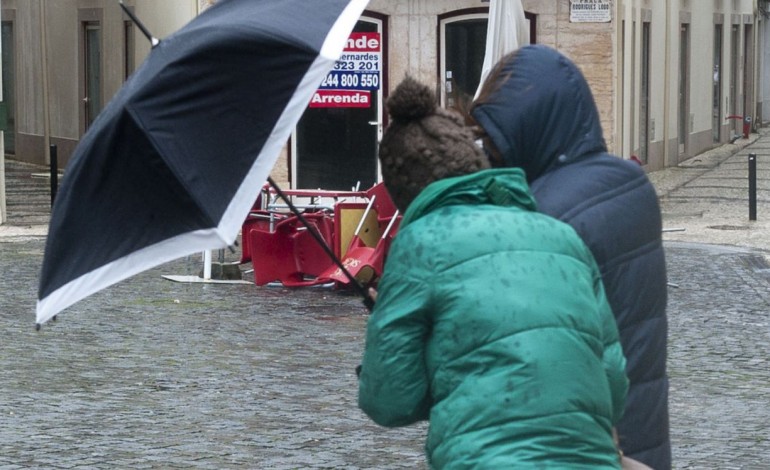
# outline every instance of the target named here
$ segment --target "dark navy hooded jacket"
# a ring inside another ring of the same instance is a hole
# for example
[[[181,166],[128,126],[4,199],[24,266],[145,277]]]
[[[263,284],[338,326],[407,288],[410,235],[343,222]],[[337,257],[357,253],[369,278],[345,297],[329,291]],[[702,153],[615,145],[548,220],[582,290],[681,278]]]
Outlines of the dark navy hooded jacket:
[[[504,67],[489,96],[480,96],[471,111],[473,117],[484,130],[508,166],[524,168],[540,210],[573,226],[591,250],[600,268],[607,295],[617,322],[625,355],[630,386],[623,418],[617,427],[624,453],[658,470],[670,469],[671,463],[668,410],[668,382],[666,373],[667,323],[666,315],[667,285],[660,210],[656,194],[643,169],[637,163],[608,154],[595,102],[587,82],[575,64],[554,49],[541,45],[524,47],[503,59]]]

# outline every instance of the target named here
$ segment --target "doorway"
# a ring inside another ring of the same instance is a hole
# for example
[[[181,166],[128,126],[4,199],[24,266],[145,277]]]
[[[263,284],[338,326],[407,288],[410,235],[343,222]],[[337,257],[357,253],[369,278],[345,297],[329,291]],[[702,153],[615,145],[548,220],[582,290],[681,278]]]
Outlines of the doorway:
[[[345,90],[325,90],[328,96],[347,96],[356,96],[362,98],[339,104],[326,104],[321,107],[309,107],[298,122],[292,139],[291,156],[291,183],[293,188],[306,189],[349,190],[353,188],[368,189],[379,180],[379,170],[377,154],[383,126],[382,99],[386,66],[382,61],[386,56],[386,34],[383,30],[386,17],[375,17],[365,13],[354,28],[352,37],[362,38],[364,33],[376,33],[380,39],[380,63],[354,64],[357,74],[329,75],[339,81],[338,86]],[[358,65],[369,70],[361,71]]]
[[[85,124],[87,130],[93,122],[101,109],[101,84],[102,80],[101,73],[101,48],[100,27],[99,23],[93,22],[88,22],[84,24],[84,33],[85,61],[84,65],[85,87],[85,95],[84,99],[85,107]]]
[[[488,12],[471,10],[457,12],[439,17],[440,31],[441,65],[442,88],[441,99],[444,107],[462,110],[467,110],[479,85],[485,53],[488,18]]]
[[[440,62],[439,67],[440,99],[442,107],[458,109],[462,112],[467,111],[479,85],[485,55],[489,8],[468,8],[439,15],[439,52]],[[530,43],[534,45],[537,41],[537,23],[535,14],[524,12],[529,26]]]
[[[744,100],[743,107],[744,125],[749,133],[753,127],[752,121],[755,117],[754,80],[754,51],[753,28],[752,24],[744,24],[744,30],[743,53],[743,96]]]
[[[743,111],[739,109],[738,78],[739,50],[739,43],[740,39],[739,32],[739,26],[733,25],[731,29],[730,66],[729,98],[730,102],[729,107],[731,116],[743,116]],[[730,119],[730,138],[739,135],[740,124],[734,119]]]
[[[650,130],[650,86],[651,22],[649,21],[642,22],[641,42],[640,65],[639,115],[639,153],[638,157],[641,162],[646,165],[649,160],[649,143],[652,138]]]
[[[15,53],[14,23],[12,21],[2,21],[1,25],[2,57],[2,102],[0,106],[0,126],[4,132],[4,140],[5,152],[9,154],[15,154],[15,135],[16,131],[15,122]]]
[[[721,107],[722,97],[722,55],[723,33],[723,24],[716,24],[714,27],[713,66],[712,103],[712,142],[719,143],[721,139],[722,105]]]
[[[82,23],[83,33],[83,79],[83,132],[87,131],[102,109],[102,73],[101,69],[102,65],[101,56],[102,47],[101,38],[101,26],[100,22],[94,21],[87,21]]]
[[[690,35],[689,24],[681,24],[680,33],[679,64],[679,89],[678,112],[678,151],[680,156],[685,155],[687,151],[687,142],[690,131],[689,88],[689,73]]]

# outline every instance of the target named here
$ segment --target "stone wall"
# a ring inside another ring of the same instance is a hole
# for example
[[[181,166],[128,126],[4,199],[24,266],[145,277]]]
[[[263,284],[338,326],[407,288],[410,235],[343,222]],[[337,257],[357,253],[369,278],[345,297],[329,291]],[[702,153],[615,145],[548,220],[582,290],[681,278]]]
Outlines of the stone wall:
[[[609,148],[613,149],[615,76],[613,43],[617,19],[613,17],[611,23],[570,23],[570,0],[521,0],[525,11],[537,14],[537,42],[557,48],[577,64],[584,74],[591,88],[598,107],[605,138]]]

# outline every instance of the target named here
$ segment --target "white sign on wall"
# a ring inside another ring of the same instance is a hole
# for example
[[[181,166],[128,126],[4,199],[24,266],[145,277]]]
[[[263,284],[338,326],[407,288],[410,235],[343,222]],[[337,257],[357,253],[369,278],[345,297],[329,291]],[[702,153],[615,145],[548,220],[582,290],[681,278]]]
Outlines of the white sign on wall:
[[[570,0],[570,22],[611,22],[611,17],[612,5],[611,0]]]

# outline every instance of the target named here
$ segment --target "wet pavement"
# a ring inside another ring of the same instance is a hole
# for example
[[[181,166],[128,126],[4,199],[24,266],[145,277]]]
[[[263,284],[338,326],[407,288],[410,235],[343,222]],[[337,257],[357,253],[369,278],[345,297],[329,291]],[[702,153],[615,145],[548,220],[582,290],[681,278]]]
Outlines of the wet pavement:
[[[18,196],[39,201],[25,209],[9,210],[9,222],[0,231],[0,425],[0,469],[128,468],[425,469],[423,447],[426,425],[389,430],[372,424],[356,407],[357,388],[354,370],[362,352],[366,315],[358,297],[330,289],[291,289],[238,285],[176,283],[161,278],[166,274],[196,275],[202,266],[199,255],[181,259],[131,278],[75,304],[37,333],[33,325],[38,272],[43,253],[45,210],[36,211],[44,199],[46,180],[28,180],[23,193],[9,181],[9,205],[24,203]],[[669,357],[671,430],[675,469],[770,469],[770,318],[770,270],[765,251],[759,248],[684,242],[666,241],[669,282]],[[672,188],[670,202],[682,210],[672,223],[694,219],[675,192],[699,186],[697,177]]]
[[[424,460],[422,449],[423,426],[388,432],[373,424],[356,408],[357,386],[354,369],[360,359],[366,316],[360,299],[329,289],[289,290],[282,288],[237,285],[176,283],[161,278],[161,274],[194,274],[200,267],[200,256],[187,258],[134,277],[76,304],[37,332],[33,329],[37,271],[42,258],[42,239],[0,239],[0,272],[4,273],[0,306],[0,468],[281,468],[420,468]]]
[[[663,233],[666,240],[750,247],[770,252],[770,173],[770,128],[762,128],[748,139],[740,139],[733,144],[724,145],[684,161],[680,165],[648,173],[660,197],[664,227],[683,230]],[[750,154],[754,156],[756,167],[756,220],[750,220],[749,163]]]
[[[0,301],[0,469],[31,468],[181,468],[362,469],[425,468],[422,448],[425,426],[389,430],[371,424],[356,406],[356,379],[353,371],[361,356],[366,316],[358,297],[326,288],[298,289],[238,285],[173,283],[160,277],[165,274],[193,274],[200,266],[199,256],[186,258],[133,277],[74,305],[37,333],[34,328],[34,304],[37,272],[42,256],[43,238],[0,238],[0,271],[5,273]],[[667,249],[671,286],[669,308],[670,327],[671,427],[675,468],[708,469],[769,468],[762,457],[770,455],[770,334],[768,312],[770,267],[756,251],[669,242]]]
[[[669,281],[679,286],[670,288],[668,308],[669,328],[669,357],[671,434],[675,469],[770,469],[770,344],[770,269],[763,254],[755,251],[709,245],[668,242],[666,246]]]

